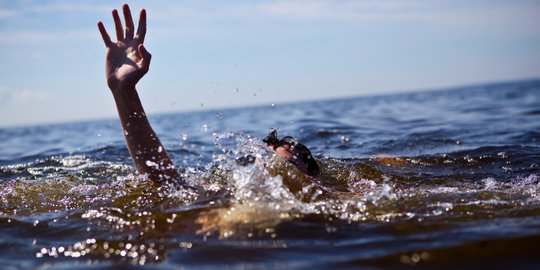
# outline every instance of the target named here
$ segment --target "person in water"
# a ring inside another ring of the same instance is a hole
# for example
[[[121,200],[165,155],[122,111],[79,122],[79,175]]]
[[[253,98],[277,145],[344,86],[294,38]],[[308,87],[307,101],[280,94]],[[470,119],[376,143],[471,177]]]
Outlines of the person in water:
[[[118,11],[113,8],[112,15],[116,31],[116,42],[112,41],[103,24],[100,20],[97,25],[106,47],[106,60],[105,73],[108,85],[113,95],[129,153],[133,160],[138,173],[147,175],[152,180],[160,183],[164,182],[183,183],[183,180],[151,126],[147,118],[136,89],[137,82],[149,71],[151,55],[143,44],[147,30],[146,19],[146,11],[141,8],[138,24],[136,31],[128,4],[124,4],[122,8],[124,16],[125,28],[123,26]],[[319,175],[319,167],[307,147],[299,143],[293,138],[288,136],[278,140],[276,129],[272,130],[268,136],[263,140],[271,150],[291,163],[301,172],[312,177]],[[242,162],[255,162],[255,157],[248,156],[241,159]]]

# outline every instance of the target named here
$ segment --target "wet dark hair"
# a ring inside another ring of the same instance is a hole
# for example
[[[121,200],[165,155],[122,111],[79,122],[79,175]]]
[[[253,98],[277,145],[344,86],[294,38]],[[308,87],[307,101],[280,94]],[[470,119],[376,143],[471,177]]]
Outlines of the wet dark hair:
[[[262,141],[268,145],[272,145],[274,150],[280,145],[281,142],[282,141],[277,138],[277,131],[276,129],[272,129],[269,133]]]
[[[278,146],[289,145],[295,150],[294,158],[290,162],[296,165],[301,162],[305,164],[307,170],[305,173],[310,176],[316,176],[319,172],[319,167],[316,161],[313,157],[309,149],[304,145],[300,143],[294,138],[290,136],[286,136],[281,139],[277,138],[277,129],[272,129],[269,133],[262,141],[275,150]]]

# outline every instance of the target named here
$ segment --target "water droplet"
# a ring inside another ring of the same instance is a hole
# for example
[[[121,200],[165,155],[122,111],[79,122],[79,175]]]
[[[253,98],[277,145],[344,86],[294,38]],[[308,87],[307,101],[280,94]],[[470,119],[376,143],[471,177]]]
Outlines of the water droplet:
[[[341,143],[346,143],[350,141],[350,138],[347,137],[342,135],[341,137],[340,135],[340,139]]]
[[[414,253],[411,257],[412,262],[417,263],[420,261],[420,256],[416,253]]]

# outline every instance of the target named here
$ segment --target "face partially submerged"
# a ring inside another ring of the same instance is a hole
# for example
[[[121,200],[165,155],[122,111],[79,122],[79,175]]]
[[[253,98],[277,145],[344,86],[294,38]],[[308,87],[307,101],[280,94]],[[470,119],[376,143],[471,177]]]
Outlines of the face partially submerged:
[[[318,175],[319,171],[319,167],[308,148],[302,144],[298,143],[293,137],[287,136],[279,140],[277,136],[277,132],[274,128],[263,140],[266,144],[280,156],[284,158],[293,164],[299,170],[307,175],[312,176]]]

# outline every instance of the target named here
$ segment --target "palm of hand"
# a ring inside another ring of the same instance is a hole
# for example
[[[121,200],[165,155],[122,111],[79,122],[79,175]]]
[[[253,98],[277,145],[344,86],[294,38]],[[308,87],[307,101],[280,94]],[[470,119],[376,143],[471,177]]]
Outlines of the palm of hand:
[[[148,69],[148,66],[144,67],[142,64],[142,57],[138,50],[139,41],[131,40],[127,42],[117,42],[111,47],[107,49],[106,58],[106,75],[109,86],[134,85],[141,79]]]

